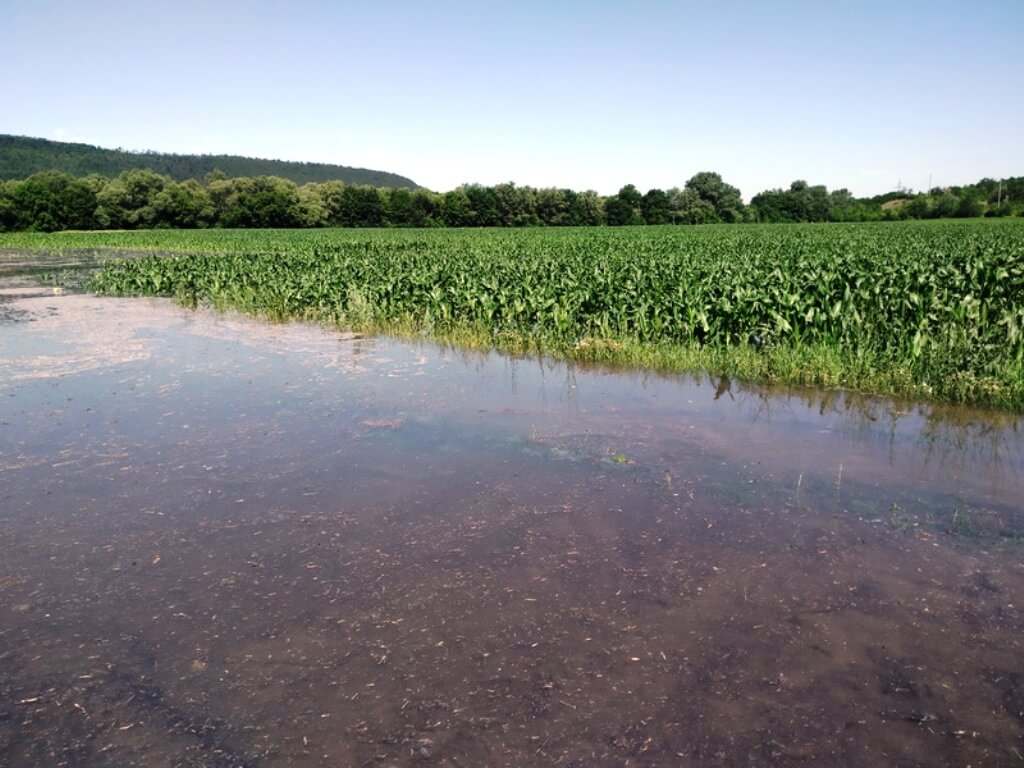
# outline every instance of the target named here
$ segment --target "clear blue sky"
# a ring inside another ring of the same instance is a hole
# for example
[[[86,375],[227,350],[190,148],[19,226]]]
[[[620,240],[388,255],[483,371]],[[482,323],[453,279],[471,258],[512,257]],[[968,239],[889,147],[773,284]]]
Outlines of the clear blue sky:
[[[215,2],[0,0],[4,68],[0,80],[0,132],[167,152],[202,152],[339,163],[398,172],[440,192],[468,182],[562,186],[611,193],[627,182],[641,188],[681,186],[697,171],[714,170],[749,196],[800,178],[865,195],[908,187],[967,183],[982,178],[1024,174],[1024,0],[842,2],[838,0],[734,2],[444,2]]]

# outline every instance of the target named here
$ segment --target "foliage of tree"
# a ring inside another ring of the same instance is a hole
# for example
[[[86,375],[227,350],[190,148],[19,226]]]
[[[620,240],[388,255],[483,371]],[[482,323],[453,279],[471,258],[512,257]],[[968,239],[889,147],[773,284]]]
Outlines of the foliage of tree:
[[[394,188],[418,186],[411,179],[388,172],[321,163],[309,163],[251,158],[229,155],[190,155],[105,149],[81,143],[72,143],[9,135],[0,135],[0,180],[21,179],[42,171],[59,170],[77,177],[93,174],[111,178],[129,170],[147,169],[180,182],[190,178],[201,178],[215,169],[220,169],[231,177],[279,176],[301,184],[339,179],[349,184]]]
[[[975,184],[961,187],[934,188],[926,193],[900,191],[863,199],[854,198],[846,188],[829,192],[823,185],[811,186],[803,181],[794,181],[788,190],[776,189],[754,195],[750,206],[759,222],[786,222],[859,221],[945,218],[968,218],[982,216],[1006,216],[1024,212],[1024,176],[998,181],[983,179]]]
[[[670,216],[672,223],[689,224],[697,224],[714,223],[720,220],[712,203],[701,198],[699,194],[693,189],[688,187],[684,189],[672,188],[667,193],[669,200]]]
[[[233,227],[500,227],[742,223],[860,221],[923,218],[1024,215],[1024,178],[982,181],[965,187],[936,188],[927,193],[897,192],[858,200],[846,189],[833,190],[797,179],[786,189],[768,190],[755,195],[749,207],[743,204],[739,190],[724,182],[718,173],[698,172],[682,188],[652,189],[643,194],[632,184],[625,185],[614,195],[604,198],[594,192],[555,188],[538,189],[509,182],[488,186],[473,183],[439,195],[424,189],[390,189],[332,181],[302,184],[278,176],[230,177],[220,171],[205,173],[202,183],[193,179],[177,182],[172,177],[145,169],[131,169],[110,180],[94,174],[80,179],[56,170],[34,174],[25,179],[0,182],[0,230],[111,229]]]
[[[536,212],[536,190],[530,187],[518,187],[512,182],[497,184],[493,189],[498,216],[498,226],[513,227],[533,226],[541,224]]]
[[[5,183],[0,204],[0,221],[8,221],[7,228],[40,231],[50,231],[72,229],[89,229],[95,225],[94,217],[97,206],[97,197],[94,186],[90,181],[76,179],[68,174],[56,170],[34,174],[20,183]]]
[[[471,215],[471,222],[472,226],[488,227],[500,225],[500,215],[498,211],[497,199],[494,189],[477,184],[464,186],[465,193],[468,198]]]
[[[439,207],[441,220],[446,226],[455,227],[467,227],[472,226],[476,223],[476,219],[473,202],[464,186],[443,194]]]
[[[384,207],[381,195],[377,189],[370,187],[346,185],[337,200],[337,207],[332,209],[329,216],[329,223],[336,226],[353,227],[378,227],[384,224]]]
[[[646,224],[654,225],[670,223],[671,217],[670,201],[666,192],[660,189],[655,188],[648,191],[643,197],[641,203],[641,215]]]
[[[21,182],[9,181],[0,184],[0,231],[8,231],[16,229],[27,229],[28,227],[19,226],[19,211],[15,204],[13,197],[14,190]]]
[[[718,220],[727,223],[734,223],[742,221],[744,217],[744,207],[740,190],[724,182],[722,178],[718,173],[710,172],[700,172],[686,182],[686,189],[692,190],[701,199],[711,205]]]
[[[171,182],[154,196],[152,204],[157,220],[163,225],[173,228],[199,228],[209,226],[214,214],[213,203],[207,191],[195,180],[190,179],[180,183]]]
[[[573,226],[597,226],[605,221],[605,209],[603,200],[595,191],[590,190],[582,192],[572,192],[568,195],[569,203],[569,218],[567,224]]]
[[[793,182],[788,190],[775,189],[760,193],[752,199],[751,205],[757,212],[758,221],[771,223],[784,222],[822,222],[831,220],[832,202],[830,195],[824,185],[811,186],[806,181],[798,180]]]
[[[621,188],[617,194],[608,198],[605,202],[606,222],[611,226],[639,225],[645,223],[642,212],[643,197],[633,184],[627,184]]]
[[[300,226],[303,219],[300,209],[300,199],[297,186],[291,180],[270,176],[251,178],[234,179],[233,189],[227,200],[227,210],[222,214],[221,223],[228,227],[265,228],[283,228]]]
[[[174,183],[169,177],[161,175],[149,170],[137,169],[124,172],[97,192],[96,220],[102,228],[123,229],[152,228],[160,224],[155,203],[156,197],[170,184]]]

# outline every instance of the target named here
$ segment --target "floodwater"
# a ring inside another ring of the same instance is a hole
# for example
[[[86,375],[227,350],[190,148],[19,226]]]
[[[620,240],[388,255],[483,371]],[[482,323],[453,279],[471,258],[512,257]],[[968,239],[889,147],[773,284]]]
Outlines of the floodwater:
[[[96,298],[7,276],[0,291],[0,764],[7,766],[588,766],[1024,766],[1024,428],[1014,417],[912,406],[840,393],[769,392],[724,381],[616,373],[450,349],[184,309],[166,300]]]

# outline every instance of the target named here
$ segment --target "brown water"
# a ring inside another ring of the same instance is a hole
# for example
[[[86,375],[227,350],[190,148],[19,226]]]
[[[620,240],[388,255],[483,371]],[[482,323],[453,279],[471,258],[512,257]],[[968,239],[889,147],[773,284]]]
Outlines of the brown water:
[[[936,411],[836,393],[772,393],[721,382],[579,370],[556,363],[483,355],[183,309],[163,300],[98,299],[7,280],[0,294],[0,765],[13,766],[1024,766],[1024,436],[1019,421],[963,411]]]

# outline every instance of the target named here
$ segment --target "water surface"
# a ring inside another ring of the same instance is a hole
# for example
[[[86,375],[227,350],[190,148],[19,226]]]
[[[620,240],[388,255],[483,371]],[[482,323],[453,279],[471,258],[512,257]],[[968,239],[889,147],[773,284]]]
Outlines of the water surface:
[[[1015,418],[953,409],[930,409],[844,393],[764,391],[730,382],[585,370],[552,362],[482,354],[184,309],[164,300],[94,298],[7,278],[0,301],[0,763],[11,766],[755,766],[998,766],[1024,763],[1024,557],[1024,437]]]

